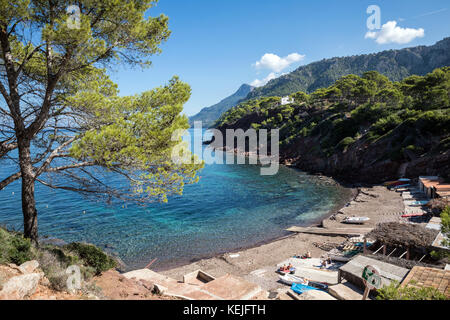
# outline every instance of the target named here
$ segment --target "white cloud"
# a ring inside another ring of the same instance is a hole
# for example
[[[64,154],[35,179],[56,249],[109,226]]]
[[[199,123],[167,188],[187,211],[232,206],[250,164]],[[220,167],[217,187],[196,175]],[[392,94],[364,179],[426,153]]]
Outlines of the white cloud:
[[[402,28],[398,26],[396,21],[390,21],[383,25],[380,31],[370,31],[366,33],[365,38],[375,39],[378,44],[386,44],[391,43],[406,44],[412,41],[416,38],[422,38],[425,34],[422,28],[417,29],[409,28]]]
[[[272,72],[266,78],[259,80],[261,79],[255,79],[251,84],[251,86],[258,87],[264,86],[266,84],[271,80],[272,80],[278,77],[278,75],[276,73]]]
[[[278,73],[280,72],[292,64],[299,61],[303,60],[306,56],[297,53],[293,53],[283,58],[282,58],[275,54],[270,53],[266,53],[261,59],[253,65],[258,69],[268,69]]]

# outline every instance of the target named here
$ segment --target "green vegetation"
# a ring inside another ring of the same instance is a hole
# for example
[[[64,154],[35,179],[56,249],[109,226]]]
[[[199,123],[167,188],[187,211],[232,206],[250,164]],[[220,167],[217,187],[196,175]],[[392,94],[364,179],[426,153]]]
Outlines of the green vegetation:
[[[441,214],[441,231],[446,238],[444,239],[443,244],[445,246],[450,247],[450,206],[447,206],[443,211]]]
[[[344,76],[350,75],[349,77],[356,75],[361,76],[366,72],[372,70],[379,72],[392,81],[400,81],[409,76],[414,75],[424,75],[431,72],[435,69],[449,65],[450,38],[446,38],[432,46],[426,47],[422,46],[398,50],[390,50],[372,54],[326,59],[303,66],[288,74],[280,77],[271,81],[263,87],[256,88],[245,98],[249,100],[263,97],[276,96],[285,96],[300,91],[311,93],[321,88],[327,88]],[[379,98],[385,97],[391,100],[395,97],[396,93],[388,89],[379,93]],[[344,90],[352,87],[351,82],[350,85],[344,88],[333,88],[333,91]],[[429,101],[427,96],[423,96],[422,100],[426,102]],[[327,93],[332,95],[332,90]],[[430,102],[432,104],[438,101]],[[345,91],[341,92],[346,95]]]
[[[143,68],[150,66],[152,55],[161,53],[161,45],[169,38],[168,17],[163,14],[151,16],[158,0],[125,0],[103,1],[80,0],[74,3],[79,9],[79,21],[75,22],[67,7],[67,1],[48,1],[28,0],[1,1],[0,12],[0,61],[2,68],[0,75],[0,112],[1,116],[0,129],[3,135],[0,142],[0,160],[8,158],[17,163],[19,169],[0,181],[0,191],[18,179],[22,185],[22,208],[24,219],[24,236],[38,242],[37,210],[34,191],[36,182],[53,189],[62,189],[110,200],[115,199],[145,203],[156,201],[167,202],[169,196],[182,194],[184,186],[198,181],[197,173],[203,165],[197,162],[185,163],[172,161],[172,152],[183,139],[174,134],[189,128],[188,119],[182,114],[183,106],[191,96],[190,86],[175,76],[165,85],[133,96],[122,96],[108,74],[118,66]],[[108,183],[102,173],[120,175],[126,182],[119,186]],[[194,156],[185,148],[182,156],[193,160]]]
[[[376,300],[447,300],[446,296],[435,288],[423,287],[419,288],[410,286],[401,287],[398,282],[392,281],[389,286],[385,286],[377,291],[378,295]],[[412,282],[411,285],[415,285]]]
[[[81,243],[71,243],[63,248],[66,249],[80,257],[83,261],[84,265],[91,267],[95,269],[96,274],[100,274],[103,272],[113,268],[117,266],[117,262],[113,259],[107,255],[100,249],[93,245]]]
[[[344,151],[355,144],[369,146],[382,140],[389,141],[389,149],[383,158],[398,161],[406,160],[408,156],[419,156],[433,152],[445,152],[450,140],[450,67],[444,67],[424,76],[411,76],[399,82],[392,82],[386,77],[374,71],[366,72],[360,77],[356,75],[344,76],[329,87],[319,89],[309,95],[303,92],[299,92],[291,96],[297,99],[293,104],[281,106],[279,97],[267,97],[246,101],[228,111],[219,118],[214,126],[222,128],[238,124],[245,131],[244,124],[251,122],[254,129],[280,129],[280,140],[282,148],[300,139],[311,138],[320,140],[319,156],[326,157]]]
[[[12,263],[18,265],[31,260],[37,260],[40,266],[51,285],[53,289],[61,291],[66,290],[68,275],[66,271],[69,266],[75,265],[79,267],[84,280],[87,281],[95,275],[99,275],[103,272],[117,267],[118,263],[114,258],[105,253],[94,245],[81,243],[73,243],[65,245],[61,247],[52,245],[42,245],[38,247],[34,246],[29,239],[25,239],[21,233],[13,232],[0,228],[0,264],[7,264]]]
[[[442,233],[445,237],[443,241],[442,240],[442,245],[445,246],[450,247],[450,206],[445,206],[443,210],[442,210],[440,214],[441,220],[441,231]],[[444,263],[449,263],[450,255],[447,250],[436,250],[431,252],[431,256],[436,260],[440,260]]]
[[[0,264],[15,263],[13,264],[19,265],[27,261],[32,259],[33,255],[31,248],[31,243],[29,239],[24,239],[22,234],[13,232],[9,232],[4,229],[0,227]]]

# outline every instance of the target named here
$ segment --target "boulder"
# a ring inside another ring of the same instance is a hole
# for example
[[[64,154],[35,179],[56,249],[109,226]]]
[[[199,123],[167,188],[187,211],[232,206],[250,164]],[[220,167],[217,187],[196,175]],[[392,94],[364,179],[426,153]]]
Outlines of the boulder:
[[[20,271],[24,274],[26,274],[33,273],[39,266],[39,262],[35,260],[31,260],[33,261],[28,261],[22,264],[18,267]]]
[[[33,294],[36,290],[39,282],[42,276],[40,273],[31,273],[29,274],[21,275],[10,278],[3,286],[3,288],[0,292],[0,300],[20,300]]]

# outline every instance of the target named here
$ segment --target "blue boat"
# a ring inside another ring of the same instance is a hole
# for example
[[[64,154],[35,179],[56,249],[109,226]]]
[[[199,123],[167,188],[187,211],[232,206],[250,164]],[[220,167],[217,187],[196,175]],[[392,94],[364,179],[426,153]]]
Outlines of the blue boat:
[[[295,292],[299,294],[301,294],[307,291],[314,290],[318,290],[320,289],[316,288],[306,285],[298,283],[293,283],[291,287],[291,289]]]

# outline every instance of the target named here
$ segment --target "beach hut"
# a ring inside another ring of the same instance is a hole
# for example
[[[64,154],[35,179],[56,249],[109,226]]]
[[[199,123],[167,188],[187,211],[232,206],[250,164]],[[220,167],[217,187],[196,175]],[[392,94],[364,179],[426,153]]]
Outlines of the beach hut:
[[[434,187],[434,193],[437,199],[438,198],[442,198],[448,200],[450,200],[450,183],[440,183]]]
[[[445,197],[449,195],[450,189],[450,183],[446,183],[442,178],[435,176],[420,176],[419,179],[419,187],[421,191],[427,195],[427,197],[431,199],[438,198],[445,196]]]
[[[344,279],[356,286],[363,289],[365,286],[364,282],[362,278],[362,274],[365,267],[369,265],[378,268],[380,272],[381,281],[381,285],[389,285],[393,280],[400,282],[405,278],[409,271],[408,269],[399,266],[384,262],[362,255],[359,255],[353,259],[349,262],[340,268],[338,272],[338,282],[341,283],[343,279]]]
[[[387,223],[382,223],[365,236],[376,241],[373,247],[375,254],[379,252],[385,255],[402,258],[422,261],[432,250],[432,245],[439,231],[434,229],[426,228],[420,225],[394,222]]]

